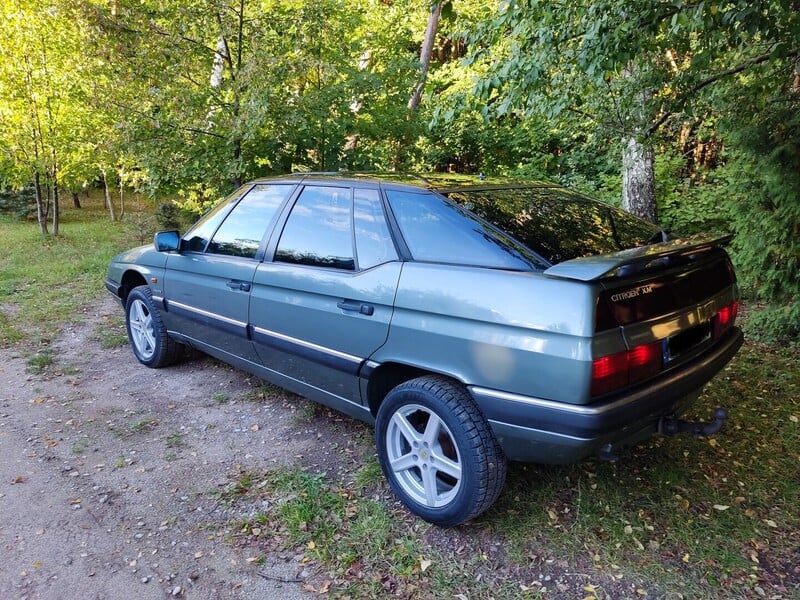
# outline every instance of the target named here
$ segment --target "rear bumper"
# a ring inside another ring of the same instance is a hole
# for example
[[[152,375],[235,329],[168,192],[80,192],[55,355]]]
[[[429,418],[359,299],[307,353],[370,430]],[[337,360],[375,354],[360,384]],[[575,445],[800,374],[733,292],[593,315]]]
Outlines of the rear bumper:
[[[471,387],[470,391],[489,421],[508,458],[512,460],[558,464],[574,462],[595,453],[606,444],[623,444],[636,442],[657,432],[659,418],[680,414],[699,394],[703,386],[731,360],[743,343],[743,335],[737,327],[729,332],[728,336],[704,354],[689,363],[665,373],[659,377],[625,393],[590,405],[576,405],[528,397],[485,388]]]

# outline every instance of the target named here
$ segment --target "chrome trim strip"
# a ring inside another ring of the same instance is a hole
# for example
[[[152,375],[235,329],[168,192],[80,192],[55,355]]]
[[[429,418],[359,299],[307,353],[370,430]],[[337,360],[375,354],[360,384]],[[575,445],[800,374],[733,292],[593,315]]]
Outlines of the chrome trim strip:
[[[302,340],[273,331],[254,326],[253,331],[259,334],[269,337],[273,337],[289,343],[322,353],[337,357],[338,358],[359,365],[362,363],[362,359],[358,357],[322,346]]]
[[[152,300],[157,301],[155,302],[163,303],[164,298],[161,296],[152,295]],[[179,303],[175,303],[173,304],[177,304]]]
[[[600,415],[631,402],[630,398],[626,397],[611,403],[598,407],[594,407],[570,404],[535,398],[507,392],[472,386],[469,388],[474,394],[478,395],[507,401],[520,403],[561,412],[567,412],[584,415]]]
[[[248,324],[233,319],[194,307],[170,300],[169,302],[169,306],[174,306],[182,309],[191,312],[216,320],[220,321],[239,327],[246,328]]]

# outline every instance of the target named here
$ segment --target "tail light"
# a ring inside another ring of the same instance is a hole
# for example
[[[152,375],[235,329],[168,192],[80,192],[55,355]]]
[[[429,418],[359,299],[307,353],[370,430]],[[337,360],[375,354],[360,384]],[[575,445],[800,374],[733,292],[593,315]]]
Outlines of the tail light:
[[[627,351],[596,358],[593,362],[593,367],[591,391],[591,396],[599,396],[641,381],[658,373],[663,368],[662,347],[662,341],[658,341],[647,344],[643,344]]]
[[[728,330],[734,325],[736,317],[738,313],[738,301],[733,301],[733,302],[719,311],[712,319],[712,339],[718,339]]]

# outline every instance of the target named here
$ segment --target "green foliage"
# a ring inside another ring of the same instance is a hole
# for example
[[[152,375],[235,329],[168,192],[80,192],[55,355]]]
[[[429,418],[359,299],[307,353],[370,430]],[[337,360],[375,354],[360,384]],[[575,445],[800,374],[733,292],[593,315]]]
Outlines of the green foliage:
[[[782,106],[775,105],[753,118],[749,126],[739,128],[730,134],[734,146],[730,152],[729,161],[724,170],[726,177],[720,193],[736,236],[734,243],[734,257],[746,291],[760,309],[750,320],[750,335],[769,340],[797,341],[800,336],[800,201],[800,102],[796,99]]]
[[[718,190],[720,174],[716,172],[704,173],[708,180],[699,183],[686,173],[686,163],[684,157],[674,154],[663,154],[656,159],[656,186],[659,212],[664,229],[677,235],[711,232],[728,233],[731,226],[726,212],[720,209]]]
[[[158,204],[155,215],[160,230],[176,230],[183,232],[202,214],[202,210],[192,211],[185,203],[181,203],[170,201],[166,201]]]
[[[0,189],[0,213],[7,213],[23,219],[36,216],[36,207],[35,192],[33,186],[29,184],[17,190],[13,189]]]

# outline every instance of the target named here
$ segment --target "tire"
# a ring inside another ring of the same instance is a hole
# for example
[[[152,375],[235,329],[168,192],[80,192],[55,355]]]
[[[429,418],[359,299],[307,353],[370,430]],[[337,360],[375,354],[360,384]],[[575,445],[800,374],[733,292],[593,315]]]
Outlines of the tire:
[[[151,368],[159,368],[167,366],[175,362],[181,354],[181,345],[170,338],[163,323],[159,310],[153,301],[151,291],[147,285],[134,288],[128,295],[126,303],[126,325],[128,337],[134,354],[138,361]]]
[[[382,469],[397,497],[415,514],[427,521],[443,527],[452,527],[475,517],[490,507],[500,494],[504,486],[507,467],[505,457],[488,423],[470,395],[464,387],[444,377],[425,376],[400,384],[388,394],[379,408],[375,425],[377,452]]]

